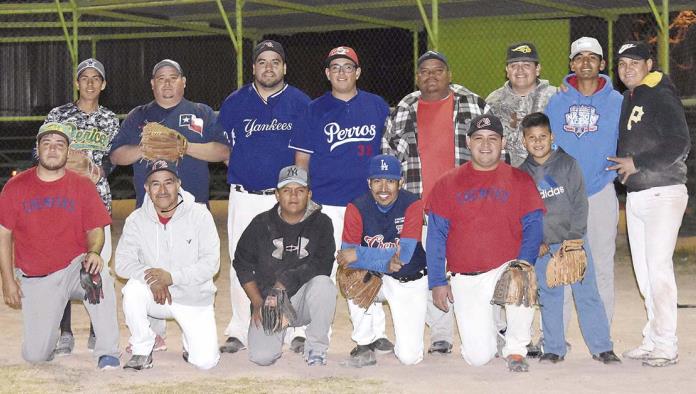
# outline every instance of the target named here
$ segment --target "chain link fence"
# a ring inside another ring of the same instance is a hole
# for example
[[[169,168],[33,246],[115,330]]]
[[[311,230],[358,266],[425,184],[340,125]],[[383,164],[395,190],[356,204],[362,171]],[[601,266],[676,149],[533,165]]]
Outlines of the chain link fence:
[[[228,35],[203,32],[182,37],[166,37],[162,29],[140,26],[135,22],[116,23],[109,19],[84,15],[79,33],[88,38],[94,29],[108,27],[113,34],[110,38],[78,40],[79,60],[95,56],[105,64],[108,84],[100,99],[102,104],[122,116],[136,106],[153,100],[149,82],[152,65],[164,58],[176,59],[182,66],[187,78],[186,97],[218,109],[225,97],[235,89],[237,80],[234,47]],[[652,14],[622,15],[610,25],[605,19],[593,17],[517,20],[492,18],[461,21],[443,20],[440,24],[440,49],[450,58],[454,82],[465,85],[483,98],[505,82],[505,47],[514,42],[530,40],[536,44],[541,55],[542,77],[557,86],[568,71],[568,53],[570,42],[582,36],[595,36],[606,49],[609,44],[611,26],[614,54],[624,40],[639,39],[656,46],[658,27]],[[0,187],[16,170],[30,166],[35,133],[49,109],[73,100],[72,66],[70,54],[55,14],[0,15],[0,60],[0,169]],[[392,106],[414,89],[414,56],[425,51],[429,45],[426,33],[396,28],[382,28],[274,35],[270,26],[267,34],[243,42],[243,79],[246,84],[251,80],[251,51],[257,41],[269,38],[282,42],[287,52],[288,73],[286,80],[315,98],[330,88],[323,71],[324,58],[331,48],[340,45],[352,46],[360,57],[363,70],[358,84],[359,88],[381,95]],[[696,141],[696,17],[693,11],[670,13],[670,63],[671,75],[684,101],[692,138]],[[110,177],[114,199],[133,198],[130,167],[119,167]],[[228,189],[225,180],[226,167],[222,164],[211,164],[211,199],[225,199]],[[693,153],[689,159],[690,174],[689,190],[696,193],[696,163]],[[614,77],[615,87],[621,91],[625,88]],[[160,32],[162,37],[148,38],[146,34],[154,35]],[[607,73],[616,76],[614,65]]]

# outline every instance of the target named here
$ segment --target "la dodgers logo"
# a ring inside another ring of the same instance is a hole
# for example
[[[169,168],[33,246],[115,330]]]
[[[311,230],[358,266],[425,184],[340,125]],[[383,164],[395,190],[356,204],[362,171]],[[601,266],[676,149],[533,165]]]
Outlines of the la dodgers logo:
[[[627,130],[631,130],[634,123],[637,123],[641,121],[644,114],[643,107],[641,106],[634,106],[631,112],[631,114],[628,120],[627,125]]]
[[[389,167],[387,163],[382,159],[379,161],[381,161],[380,170],[383,171],[388,171],[389,169]]]
[[[335,122],[325,124],[324,133],[327,137],[327,143],[330,144],[330,151],[332,151],[336,148],[344,144],[352,142],[368,142],[373,140],[376,135],[376,124],[368,125],[354,126],[345,128],[341,128],[339,124]]]
[[[596,108],[588,105],[581,104],[579,105],[573,105],[569,108],[569,112],[565,114],[565,119],[566,123],[563,127],[564,131],[574,133],[579,138],[584,134],[588,132],[595,132],[599,129],[597,125],[600,117],[596,112]]]

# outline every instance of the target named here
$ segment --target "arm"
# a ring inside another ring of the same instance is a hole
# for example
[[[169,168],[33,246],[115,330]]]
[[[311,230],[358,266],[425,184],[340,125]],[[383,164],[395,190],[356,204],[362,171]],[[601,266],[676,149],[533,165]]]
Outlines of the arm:
[[[213,218],[210,212],[206,209],[204,211],[199,224],[198,239],[199,239],[198,258],[196,262],[180,269],[171,272],[171,276],[173,284],[186,286],[187,285],[198,285],[206,282],[212,279],[215,274],[219,271],[220,255],[220,241]]]
[[[449,231],[449,220],[430,211],[428,215],[427,245],[426,256],[428,271],[428,276],[429,288],[433,289],[434,287],[447,285],[446,268],[446,243]]]
[[[571,213],[570,222],[569,239],[580,239],[585,236],[587,229],[587,223],[589,204],[585,189],[583,175],[576,161],[570,169],[569,180],[570,178],[569,186],[574,186],[573,190],[569,190],[569,194],[571,197]]]
[[[0,274],[2,281],[2,286],[4,301],[7,305],[13,308],[17,308],[21,307],[21,299],[23,296],[21,289],[20,283],[15,276],[13,263],[12,250],[12,231],[0,224]]]
[[[256,281],[256,269],[258,257],[260,249],[257,245],[257,240],[264,237],[263,232],[267,230],[261,221],[259,216],[256,216],[243,232],[237,245],[232,264],[236,272],[241,285],[243,285],[248,282]]]
[[[143,154],[142,150],[139,145],[122,145],[110,153],[110,160],[112,164],[117,165],[130,165],[143,158]]]
[[[229,159],[230,151],[229,147],[219,142],[197,143],[193,143],[189,142],[187,149],[186,154],[195,158],[209,162],[221,162]]]
[[[250,301],[253,308],[252,311],[251,320],[255,325],[257,327],[262,327],[261,309],[264,303],[264,299],[255,281],[251,281],[243,284],[242,286]]]
[[[100,255],[105,239],[104,231],[103,227],[97,227],[86,232],[87,244],[88,249],[84,259],[83,265],[86,270],[91,273],[94,274],[101,272],[104,262]]]
[[[305,169],[306,170],[308,170],[311,157],[311,154],[297,150],[295,154],[295,165],[296,165]]]
[[[522,230],[522,240],[519,252],[517,258],[528,262],[533,265],[535,264],[539,251],[540,246],[543,241],[543,210],[538,209],[524,215],[521,220]]]
[[[149,268],[144,262],[140,261],[139,255],[140,243],[143,239],[139,234],[141,232],[134,222],[131,217],[126,219],[122,234],[118,243],[115,254],[115,271],[118,276],[127,279],[134,279],[146,283],[145,276],[145,270]]]
[[[389,261],[396,252],[396,248],[381,248],[360,246],[363,235],[363,225],[361,213],[354,204],[350,203],[346,208],[344,216],[344,221],[341,250],[337,255],[336,259],[339,264],[344,265],[350,265],[350,269],[364,269],[379,272],[388,272]]]

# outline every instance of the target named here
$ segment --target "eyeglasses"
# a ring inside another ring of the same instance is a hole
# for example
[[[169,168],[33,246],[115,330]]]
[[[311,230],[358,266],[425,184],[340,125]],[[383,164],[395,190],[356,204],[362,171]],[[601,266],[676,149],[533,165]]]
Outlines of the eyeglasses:
[[[349,74],[354,73],[357,67],[353,64],[347,64],[341,65],[337,64],[329,65],[329,69],[331,73],[337,74],[341,72],[342,70],[345,74]]]
[[[446,70],[443,68],[427,69],[423,68],[425,69],[419,69],[417,73],[421,77],[426,77],[432,75],[438,77],[443,76]]]

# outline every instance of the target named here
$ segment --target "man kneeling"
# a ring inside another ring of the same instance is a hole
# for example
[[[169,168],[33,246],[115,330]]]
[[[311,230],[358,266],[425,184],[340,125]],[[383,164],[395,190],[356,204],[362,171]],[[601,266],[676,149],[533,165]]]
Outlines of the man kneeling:
[[[333,266],[335,247],[331,219],[321,212],[321,206],[312,201],[307,172],[298,166],[289,166],[281,170],[275,196],[279,202],[273,208],[256,216],[242,234],[235,253],[233,264],[242,285],[251,302],[252,316],[248,333],[249,358],[254,363],[264,366],[271,365],[281,356],[283,340],[287,327],[307,326],[304,357],[308,365],[325,365],[329,339],[328,333],[334,316],[337,290],[329,276]]]
[[[160,319],[175,319],[183,331],[183,359],[202,369],[209,369],[217,365],[219,358],[216,327],[213,304],[216,289],[213,283],[213,276],[219,271],[219,238],[212,215],[203,204],[197,204],[191,194],[182,189],[175,163],[158,159],[149,166],[145,184],[146,194],[144,204],[127,217],[115,257],[115,268],[118,275],[129,280],[122,290],[124,315],[131,334],[130,340],[133,356],[123,369],[141,370],[152,367],[152,354],[156,336],[149,325],[148,316]]]

